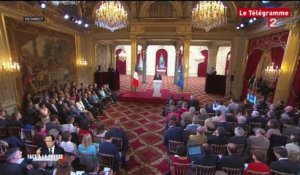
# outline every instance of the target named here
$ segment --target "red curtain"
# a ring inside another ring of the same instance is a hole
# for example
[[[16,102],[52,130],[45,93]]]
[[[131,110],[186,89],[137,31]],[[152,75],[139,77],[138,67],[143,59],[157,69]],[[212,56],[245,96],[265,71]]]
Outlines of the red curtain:
[[[288,105],[295,106],[297,102],[297,98],[300,99],[299,94],[300,96],[300,63],[298,63],[297,69],[294,79],[292,87],[289,98],[288,103]]]
[[[229,55],[230,56],[231,55],[231,51],[229,51],[226,58],[226,62],[225,71],[225,75],[229,75],[228,74],[230,63]]]
[[[120,60],[119,59],[119,53],[123,50],[120,48],[115,51],[116,59],[116,66],[120,74],[126,74],[126,59],[124,62]]]
[[[208,50],[202,50],[200,53],[205,57],[204,62],[198,64],[198,71],[197,76],[200,77],[206,77],[207,71],[208,55]]]
[[[274,62],[274,67],[275,69],[277,65],[279,69],[281,66],[282,61],[284,53],[284,49],[281,47],[273,47],[275,48],[271,48],[271,52],[272,62]]]
[[[261,50],[254,50],[252,54],[248,56],[247,64],[245,74],[243,85],[242,93],[240,97],[240,100],[244,100],[246,98],[248,86],[248,81],[255,72],[258,64],[261,58],[263,51]]]
[[[159,60],[161,55],[163,56],[165,64],[166,70],[165,74],[167,75],[168,58],[168,54],[166,50],[164,49],[159,49],[156,53],[156,58],[155,69],[156,71],[158,64],[159,66]]]

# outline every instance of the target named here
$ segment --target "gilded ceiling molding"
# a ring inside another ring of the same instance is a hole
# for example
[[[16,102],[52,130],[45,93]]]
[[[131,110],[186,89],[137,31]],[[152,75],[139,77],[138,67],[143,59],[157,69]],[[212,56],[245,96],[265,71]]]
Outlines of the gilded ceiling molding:
[[[131,11],[127,3],[126,2],[128,1],[120,1],[121,4],[127,12],[128,16],[128,19],[130,19],[131,15]],[[102,1],[98,1],[94,7],[92,11],[92,19],[95,20],[95,13],[98,8],[102,3]]]
[[[237,18],[237,7],[236,2],[232,1],[224,1],[225,5],[229,8],[231,16],[231,19],[234,20]]]
[[[147,14],[151,5],[156,2],[158,1],[146,1],[142,3],[140,7],[140,12],[139,17],[143,17],[147,16]],[[181,17],[183,16],[183,12],[182,7],[179,1],[167,1],[172,4],[175,9],[176,15],[176,17]]]

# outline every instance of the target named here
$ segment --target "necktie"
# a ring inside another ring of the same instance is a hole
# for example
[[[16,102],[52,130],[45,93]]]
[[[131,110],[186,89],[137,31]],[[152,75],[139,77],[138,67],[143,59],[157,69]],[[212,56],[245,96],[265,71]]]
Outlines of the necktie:
[[[49,154],[54,154],[52,152],[52,148],[49,149]]]

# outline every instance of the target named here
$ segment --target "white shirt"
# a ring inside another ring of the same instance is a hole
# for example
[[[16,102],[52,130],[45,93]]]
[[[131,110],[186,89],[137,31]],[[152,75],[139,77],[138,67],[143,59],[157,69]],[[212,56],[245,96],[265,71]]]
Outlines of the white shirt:
[[[49,154],[51,152],[53,155],[54,153],[55,146],[54,146],[50,148],[48,148]],[[51,151],[50,152],[50,150],[51,150]]]

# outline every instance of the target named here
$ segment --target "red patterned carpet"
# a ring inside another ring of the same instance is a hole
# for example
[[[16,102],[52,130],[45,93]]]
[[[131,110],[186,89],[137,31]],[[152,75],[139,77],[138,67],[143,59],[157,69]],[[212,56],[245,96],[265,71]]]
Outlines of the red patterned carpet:
[[[102,119],[108,129],[112,126],[115,119],[120,119],[123,128],[126,132],[129,138],[130,144],[128,167],[128,175],[163,175],[169,170],[165,160],[165,148],[163,144],[163,138],[162,133],[165,123],[163,116],[161,114],[163,108],[163,104],[152,104],[128,102],[118,102],[105,111],[105,115]],[[202,104],[204,104],[213,100],[223,98],[218,96],[214,96],[205,94],[204,89],[205,78],[189,78],[188,83],[188,88],[186,92],[196,96]],[[178,91],[177,85],[173,85],[173,77],[168,77],[164,76],[163,79],[162,89],[169,89],[172,93],[177,93]],[[121,75],[121,89],[119,93],[130,90],[130,76],[126,75]],[[148,89],[152,89],[152,76],[147,76],[147,83],[141,84],[136,91],[145,91]],[[140,75],[140,83],[142,79]]]

